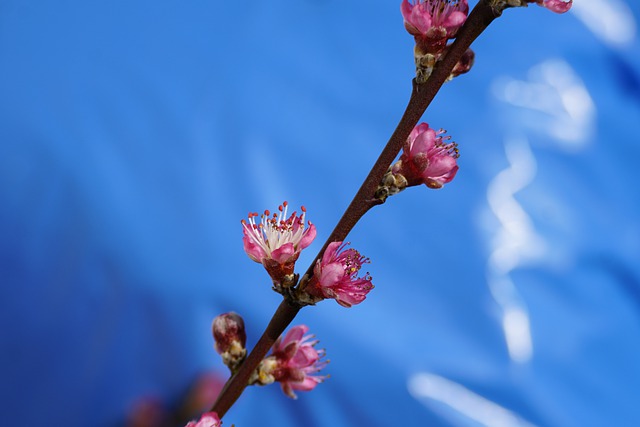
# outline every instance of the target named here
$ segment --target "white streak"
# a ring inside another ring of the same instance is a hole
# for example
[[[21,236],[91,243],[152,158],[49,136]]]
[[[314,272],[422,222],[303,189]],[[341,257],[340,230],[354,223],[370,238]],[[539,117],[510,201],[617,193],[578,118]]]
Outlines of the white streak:
[[[505,151],[510,166],[499,173],[488,186],[487,199],[489,207],[499,222],[499,226],[495,233],[487,268],[487,282],[492,295],[502,310],[502,325],[508,351],[512,360],[519,363],[524,363],[531,359],[533,350],[529,318],[525,304],[509,276],[512,270],[529,260],[540,257],[544,252],[545,246],[543,240],[536,232],[530,218],[514,197],[516,193],[525,187],[534,179],[536,172],[536,163],[527,141],[523,139],[514,139],[505,141]]]
[[[573,4],[571,11],[598,37],[606,43],[610,45],[625,45],[630,43],[635,39],[637,31],[637,26],[632,12],[626,4],[620,0],[576,0]]]
[[[596,108],[591,96],[580,78],[566,62],[561,60],[548,60],[532,68],[529,73],[527,80],[523,81],[507,77],[497,78],[493,85],[493,93],[500,100],[523,109],[519,116],[526,125],[536,132],[546,133],[555,142],[569,149],[577,149],[583,147],[594,133],[596,114]]]
[[[428,373],[418,373],[409,378],[408,389],[411,395],[425,405],[435,410],[439,410],[443,415],[448,417],[452,424],[460,426],[472,426],[499,427],[534,427],[534,425],[523,419],[513,412],[493,402],[457,383],[440,376]],[[441,404],[445,404],[447,408],[443,408]]]

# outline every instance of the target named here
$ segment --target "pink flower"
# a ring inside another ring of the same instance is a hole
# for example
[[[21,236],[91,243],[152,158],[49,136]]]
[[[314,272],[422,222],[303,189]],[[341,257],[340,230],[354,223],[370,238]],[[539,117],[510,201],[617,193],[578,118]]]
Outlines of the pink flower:
[[[268,375],[272,376],[274,380],[280,382],[283,393],[292,398],[297,398],[293,390],[308,391],[313,389],[324,380],[324,376],[313,375],[321,370],[328,363],[320,360],[324,355],[324,350],[317,351],[314,346],[318,343],[317,339],[312,341],[313,335],[303,335],[310,329],[305,325],[299,325],[290,329],[284,337],[280,337],[274,345],[271,356],[263,360],[262,366],[268,367]]]
[[[458,170],[457,159],[459,155],[456,143],[444,143],[451,137],[442,137],[443,130],[436,132],[425,123],[421,123],[413,129],[403,147],[403,152],[399,161],[394,164],[391,169],[392,173],[396,175],[401,175],[407,180],[407,186],[419,185],[423,183],[431,188],[440,188],[454,178]]]
[[[433,48],[439,46],[441,49],[446,43],[447,39],[452,39],[466,20],[469,7],[468,6],[467,0],[412,0],[411,4],[408,0],[403,0],[401,6],[401,11],[407,31],[414,36],[418,45],[422,47],[427,47],[426,52],[432,52]]]
[[[309,246],[316,236],[316,227],[309,221],[306,227],[304,221],[306,209],[301,206],[302,214],[293,213],[287,218],[287,211],[288,205],[286,201],[278,208],[280,212],[271,214],[267,209],[261,216],[261,222],[256,224],[255,219],[259,214],[251,212],[248,216],[248,222],[242,219],[243,231],[243,240],[244,250],[251,259],[263,265],[274,281],[280,283],[288,276],[293,275],[294,265],[299,256],[301,250]]]
[[[184,427],[220,427],[222,423],[218,416],[215,412],[209,412],[202,415],[199,421],[191,421]]]
[[[318,260],[314,268],[314,274],[310,281],[305,289],[310,295],[321,298],[334,298],[341,306],[348,307],[361,303],[369,292],[374,287],[371,282],[371,277],[368,273],[362,277],[357,277],[359,271],[364,263],[369,263],[368,259],[364,257],[355,249],[344,249],[346,245],[341,242],[331,242],[323,254],[322,260]]]
[[[556,13],[564,13],[568,11],[572,6],[572,0],[535,0],[537,4],[546,8]]]

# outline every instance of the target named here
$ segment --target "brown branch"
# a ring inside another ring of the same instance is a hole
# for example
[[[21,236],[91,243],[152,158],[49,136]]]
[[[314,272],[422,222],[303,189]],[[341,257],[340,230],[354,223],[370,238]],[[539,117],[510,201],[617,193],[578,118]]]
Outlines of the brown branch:
[[[263,334],[251,352],[245,360],[237,372],[227,382],[221,391],[211,410],[216,412],[221,419],[224,415],[239,397],[246,386],[252,374],[277,339],[292,321],[300,310],[300,306],[294,306],[283,300],[271,320]]]
[[[450,75],[453,68],[472,43],[499,14],[486,0],[481,0],[471,12],[445,57],[437,64],[428,80],[424,83],[418,85],[414,79],[411,97],[400,122],[357,193],[307,271],[301,282],[309,279],[316,261],[320,259],[326,248],[331,242],[344,240],[356,224],[367,211],[381,202],[375,199],[374,195],[383,176],[397,155],[411,132]],[[246,386],[251,375],[277,339],[293,320],[301,308],[285,300],[280,305],[259,341],[236,373],[228,381],[211,410],[216,412],[222,418],[231,406],[239,397]]]

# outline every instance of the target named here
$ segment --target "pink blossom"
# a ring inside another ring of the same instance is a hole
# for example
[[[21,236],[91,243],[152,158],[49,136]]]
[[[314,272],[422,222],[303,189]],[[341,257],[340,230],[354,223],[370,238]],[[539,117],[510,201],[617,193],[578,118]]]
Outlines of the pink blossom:
[[[413,0],[410,2],[407,0],[403,0],[401,6],[401,11],[407,31],[415,37],[417,44],[423,47],[427,47],[426,52],[432,51],[428,47],[438,46],[443,47],[446,43],[447,39],[452,39],[466,20],[468,11],[468,5],[467,0]]]
[[[218,416],[215,412],[209,412],[202,415],[199,421],[191,421],[184,427],[220,427],[222,423]]]
[[[314,335],[303,335],[310,329],[305,325],[299,325],[290,329],[284,337],[280,337],[274,345],[271,358],[275,358],[271,374],[276,381],[280,382],[283,392],[291,398],[297,398],[293,390],[308,391],[313,389],[324,380],[324,376],[313,375],[321,370],[328,363],[320,360],[324,355],[324,350],[317,351],[314,347],[319,341],[312,339]]]
[[[255,219],[258,213],[249,213],[248,221],[242,220],[243,230],[243,240],[244,250],[251,259],[263,265],[269,273],[274,281],[281,282],[285,277],[293,274],[295,263],[299,256],[301,250],[309,246],[316,236],[316,228],[311,222],[305,223],[306,208],[301,207],[302,214],[293,213],[287,218],[288,203],[286,201],[278,208],[279,212],[271,214],[267,209],[261,216],[261,222],[257,225]]]
[[[445,132],[441,130],[436,132],[425,123],[421,123],[413,129],[403,147],[403,152],[399,161],[394,164],[391,169],[392,173],[401,175],[407,180],[407,186],[419,185],[423,183],[431,188],[440,188],[454,178],[458,170],[457,159],[459,155],[456,143],[445,143],[451,138],[440,136]]]
[[[572,0],[535,0],[537,4],[546,8],[556,13],[564,13],[568,11],[572,6]]]
[[[364,257],[355,249],[344,249],[346,245],[341,242],[331,242],[323,254],[322,260],[318,260],[314,268],[314,274],[307,286],[306,291],[313,296],[324,298],[334,298],[341,306],[348,307],[361,303],[369,292],[374,287],[371,282],[371,277],[368,273],[362,277],[357,277],[359,271],[364,263],[369,263],[368,259]]]

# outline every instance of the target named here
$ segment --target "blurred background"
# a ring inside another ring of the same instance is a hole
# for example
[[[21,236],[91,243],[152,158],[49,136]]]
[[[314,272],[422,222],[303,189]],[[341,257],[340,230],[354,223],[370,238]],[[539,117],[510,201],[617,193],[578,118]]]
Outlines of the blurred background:
[[[232,309],[245,317],[250,345],[256,341],[279,302],[266,273],[242,251],[240,220],[250,211],[274,210],[285,199],[294,207],[304,204],[320,234],[297,264],[304,271],[349,202],[403,112],[411,90],[413,38],[404,31],[398,1],[342,2],[333,0],[263,1],[84,1],[32,2],[4,0],[0,7],[0,425],[91,427],[135,426],[141,410],[174,412],[204,372],[217,388],[227,375],[212,346],[210,323],[215,315]],[[411,188],[371,211],[348,238],[372,262],[369,266],[376,288],[362,305],[346,310],[330,300],[302,311],[297,323],[308,324],[328,353],[330,379],[293,402],[276,386],[249,389],[224,419],[227,426],[292,426],[575,427],[640,425],[640,84],[639,2],[630,0],[576,0],[572,11],[562,17],[537,6],[506,11],[473,46],[477,61],[471,72],[446,85],[423,119],[435,128],[445,128],[461,148],[459,176],[442,190]]]

